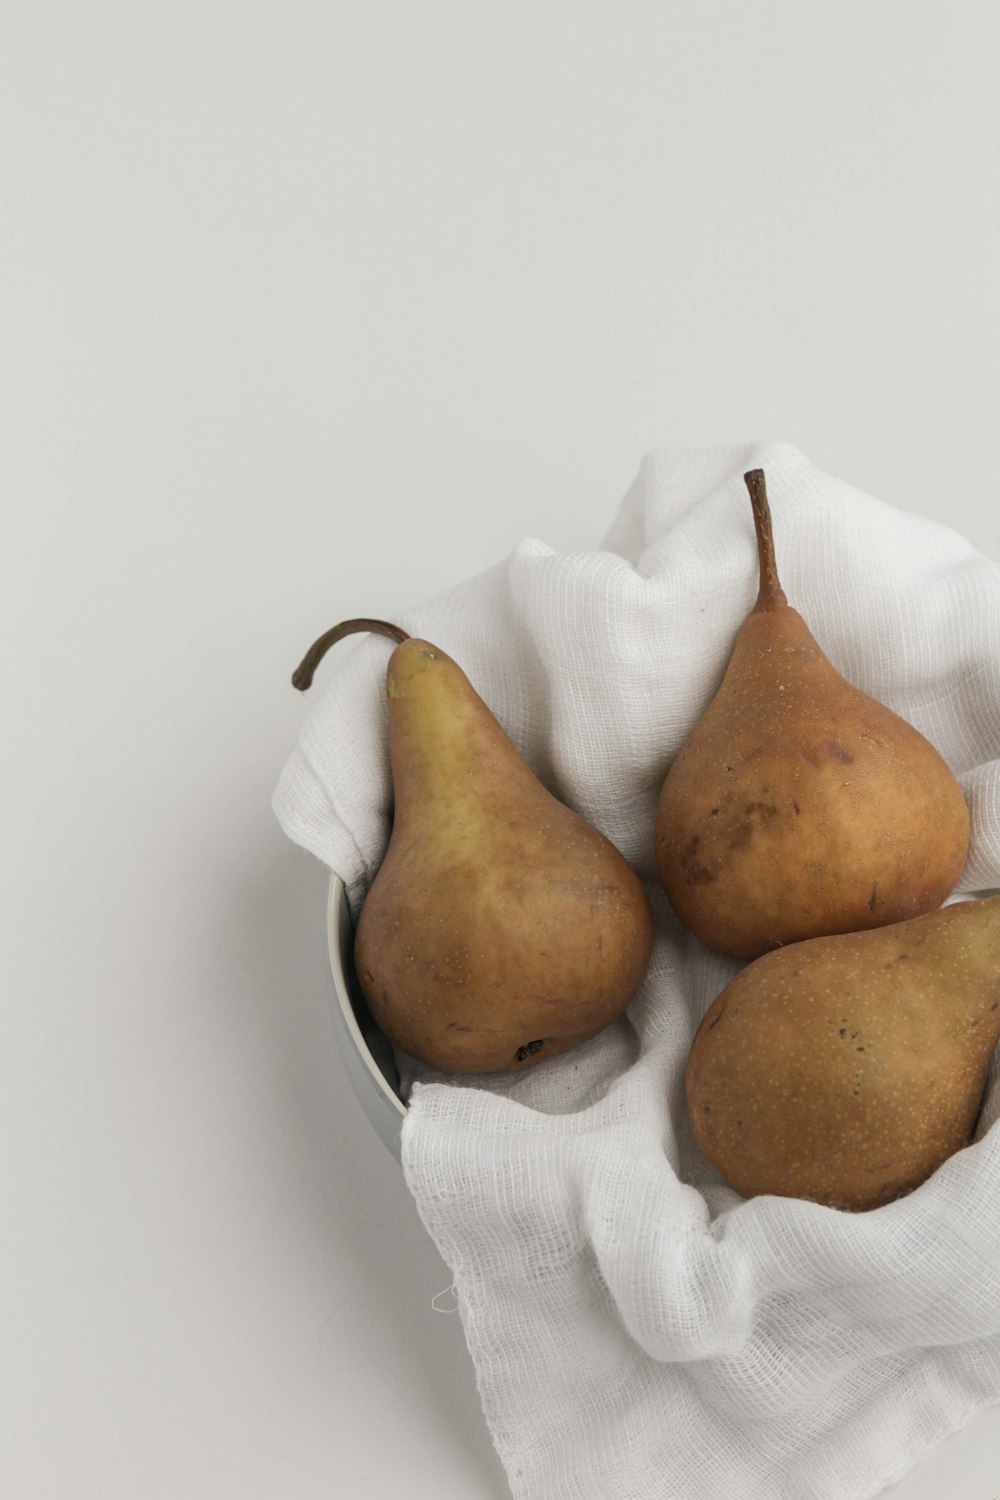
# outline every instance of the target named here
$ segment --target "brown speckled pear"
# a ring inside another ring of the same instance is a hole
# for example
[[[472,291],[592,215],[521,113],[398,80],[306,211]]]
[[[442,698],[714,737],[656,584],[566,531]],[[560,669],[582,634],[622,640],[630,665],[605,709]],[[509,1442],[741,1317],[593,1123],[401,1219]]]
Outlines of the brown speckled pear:
[[[881,926],[933,911],[952,893],[965,864],[969,834],[968,809],[955,777],[938,752],[913,726],[844,679],[825,656],[798,612],[789,606],[778,582],[763,471],[747,473],[759,551],[760,586],[756,604],[740,628],[722,684],[667,772],[659,800],[655,828],[657,865],[667,894],[683,921],[709,948],[741,959],[753,958],[774,947],[812,937]]]
[[[978,1115],[994,1049],[1000,1039],[1000,895],[979,901],[957,902],[932,914],[879,929],[809,940],[763,956],[743,969],[715,999],[698,1029],[689,1056],[686,1079],[689,1114],[700,1151],[731,1186],[745,1195],[778,1194],[851,1210],[871,1209],[911,1191],[968,1142]]]
[[[529,1067],[589,1039],[622,1013],[644,976],[652,946],[652,917],[643,884],[617,849],[596,828],[545,791],[456,662],[435,646],[378,621],[362,620],[335,627],[315,644],[292,679],[295,687],[308,687],[316,664],[334,640],[361,628],[380,631],[398,641],[387,667],[388,731],[395,804],[393,827],[387,851],[363,905],[354,944],[358,980],[378,1024],[396,1045],[434,1068],[456,1073],[513,1071]]]

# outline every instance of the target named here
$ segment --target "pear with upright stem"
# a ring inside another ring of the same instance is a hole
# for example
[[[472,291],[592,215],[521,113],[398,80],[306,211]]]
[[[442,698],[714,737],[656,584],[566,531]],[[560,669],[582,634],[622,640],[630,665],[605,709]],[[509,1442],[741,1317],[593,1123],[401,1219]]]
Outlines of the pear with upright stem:
[[[757,537],[759,589],[755,605],[740,627],[723,681],[667,772],[657,806],[655,833],[657,867],[667,894],[683,921],[708,947],[747,960],[778,946],[816,936],[871,928],[932,912],[951,894],[964,868],[969,840],[969,813],[958,781],[940,754],[916,728],[844,678],[828,659],[779,585],[764,472],[746,473]]]

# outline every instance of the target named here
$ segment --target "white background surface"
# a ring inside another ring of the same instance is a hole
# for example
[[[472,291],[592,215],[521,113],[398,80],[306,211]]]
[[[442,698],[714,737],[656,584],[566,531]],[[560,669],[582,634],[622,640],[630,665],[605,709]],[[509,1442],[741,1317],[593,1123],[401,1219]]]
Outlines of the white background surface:
[[[268,799],[305,709],[287,679],[304,646],[336,618],[394,612],[491,564],[529,533],[567,550],[596,546],[645,448],[777,437],[886,501],[944,520],[1000,558],[996,417],[1000,404],[1000,11],[982,3],[494,4],[212,0],[40,4],[6,7],[0,25],[0,657],[3,663],[3,1178],[0,1484],[11,1500],[303,1500],[400,1492],[449,1500],[501,1500],[509,1493],[485,1431],[457,1316],[431,1307],[451,1279],[419,1223],[400,1176],[344,1084],[332,1035],[323,942],[325,872],[278,833]],[[1000,1412],[992,1410],[938,1449],[892,1493],[901,1500],[1000,1496]]]

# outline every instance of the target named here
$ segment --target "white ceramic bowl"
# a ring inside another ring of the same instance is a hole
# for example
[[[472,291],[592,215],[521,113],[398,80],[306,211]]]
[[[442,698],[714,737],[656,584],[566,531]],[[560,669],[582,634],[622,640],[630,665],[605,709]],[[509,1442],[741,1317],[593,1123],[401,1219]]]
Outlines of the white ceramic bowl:
[[[333,1013],[338,1044],[348,1077],[369,1121],[395,1158],[400,1160],[402,1123],[407,1109],[399,1094],[399,1079],[390,1043],[375,1022],[357,983],[353,962],[353,928],[343,881],[335,874],[330,881],[327,914],[327,938],[334,993]]]

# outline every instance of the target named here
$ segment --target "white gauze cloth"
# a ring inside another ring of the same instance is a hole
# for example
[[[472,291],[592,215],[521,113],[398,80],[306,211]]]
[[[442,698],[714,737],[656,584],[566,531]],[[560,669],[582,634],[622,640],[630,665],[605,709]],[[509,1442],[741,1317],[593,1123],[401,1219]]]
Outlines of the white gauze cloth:
[[[397,621],[455,657],[543,783],[607,834],[647,881],[657,934],[648,976],[625,1016],[585,1046],[515,1076],[448,1079],[401,1060],[412,1090],[402,1138],[405,1176],[426,1226],[451,1270],[486,1417],[515,1497],[540,1500],[861,1500],[897,1480],[932,1445],[1000,1395],[1000,1094],[995,1067],[976,1139],[907,1198],[859,1215],[772,1195],[744,1201],[698,1155],[687,1120],[682,1077],[699,1017],[741,965],[708,952],[676,919],[654,876],[654,807],[667,768],[719,684],[738,628],[757,595],[756,543],[743,470],[766,470],[782,585],[839,671],[921,729],[956,771],[971,807],[972,847],[958,895],[1000,887],[1000,568],[947,528],[877,501],[813,467],[794,447],[780,444],[647,455],[600,550],[570,556],[528,539],[503,563]],[[372,636],[327,658],[299,742],[276,789],[275,808],[283,829],[345,879],[355,915],[387,845],[391,806],[383,680],[391,643]]]

